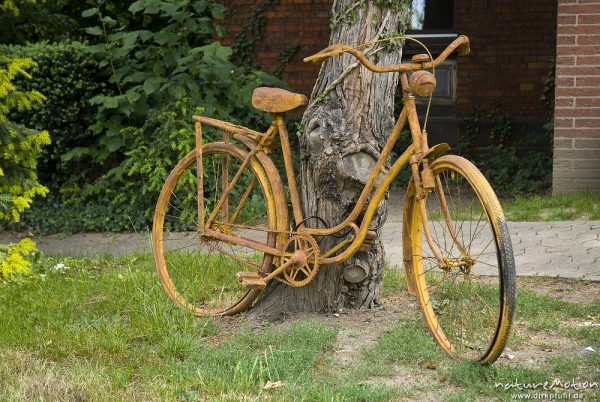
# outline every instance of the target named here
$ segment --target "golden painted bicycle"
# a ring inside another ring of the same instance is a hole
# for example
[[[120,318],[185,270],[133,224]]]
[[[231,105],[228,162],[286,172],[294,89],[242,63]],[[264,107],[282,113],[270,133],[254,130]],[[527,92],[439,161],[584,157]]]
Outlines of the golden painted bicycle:
[[[341,263],[358,251],[367,251],[377,233],[369,227],[378,205],[402,168],[409,164],[412,175],[404,204],[403,227],[403,258],[409,290],[417,297],[427,326],[437,343],[452,356],[491,363],[499,357],[507,341],[515,306],[515,264],[506,222],[497,197],[485,178],[471,162],[458,156],[444,155],[450,148],[446,143],[429,147],[426,132],[419,123],[414,96],[430,97],[435,87],[435,76],[426,70],[435,68],[455,50],[461,55],[469,54],[469,40],[461,35],[434,60],[430,53],[414,56],[411,63],[388,66],[374,66],[358,49],[343,45],[333,45],[304,60],[317,62],[346,53],[353,55],[368,69],[376,73],[399,72],[403,94],[403,108],[353,210],[342,222],[329,227],[311,228],[303,215],[284,114],[307,105],[306,96],[274,88],[256,88],[251,102],[256,109],[272,114],[272,123],[265,133],[207,117],[195,116],[196,148],[181,160],[171,172],[159,196],[154,216],[152,238],[154,256],[161,284],[169,299],[198,315],[232,315],[249,308],[270,281],[276,280],[295,287],[305,286],[315,278],[320,268]],[[394,145],[407,123],[413,143],[394,161],[389,161]],[[279,137],[292,215],[290,225],[287,190],[270,156],[276,147]],[[320,250],[318,239],[331,235],[339,240],[330,250]],[[221,140],[204,143],[203,137],[217,137]]]

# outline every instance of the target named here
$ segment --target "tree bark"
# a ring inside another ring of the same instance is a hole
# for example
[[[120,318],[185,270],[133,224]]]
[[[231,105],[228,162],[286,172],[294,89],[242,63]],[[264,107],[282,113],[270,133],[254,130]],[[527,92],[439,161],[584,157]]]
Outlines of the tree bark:
[[[329,58],[322,66],[307,109],[302,120],[303,132],[300,138],[301,158],[301,195],[305,216],[320,216],[332,227],[344,220],[352,210],[395,122],[393,114],[395,93],[399,78],[397,73],[375,74],[363,67],[351,55]],[[384,249],[378,238],[369,252],[359,252],[339,266],[323,266],[314,280],[305,287],[295,288],[273,281],[252,314],[275,317],[285,312],[306,311],[332,312],[343,308],[371,308],[378,305],[384,265]],[[409,7],[380,8],[372,1],[336,0],[333,6],[332,21],[338,21],[332,29],[330,44],[340,43],[354,45],[366,43],[388,35],[396,36],[403,31]],[[383,65],[398,64],[401,59],[401,49],[395,40],[395,47],[390,50],[378,44],[362,49],[369,55],[371,60]],[[370,227],[379,226],[385,215],[387,195],[380,205]],[[318,238],[321,250],[327,250],[339,240],[331,237]],[[311,220],[306,226],[315,227],[318,222]],[[400,0],[386,4],[407,2]],[[350,272],[343,267],[354,267]]]

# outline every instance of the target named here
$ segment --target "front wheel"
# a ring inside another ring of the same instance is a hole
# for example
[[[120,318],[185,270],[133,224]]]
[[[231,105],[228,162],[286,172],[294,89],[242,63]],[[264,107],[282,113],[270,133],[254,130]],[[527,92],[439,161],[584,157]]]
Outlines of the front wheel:
[[[410,183],[404,210],[404,260],[410,287],[417,297],[428,329],[441,348],[456,358],[480,361],[486,364],[492,363],[500,356],[507,342],[515,308],[516,278],[514,258],[505,218],[496,195],[485,178],[472,163],[458,156],[443,156],[430,165],[435,179],[435,188],[421,201],[416,199],[414,183]],[[426,240],[421,209],[425,212],[432,241],[440,252],[437,258]],[[420,202],[424,202],[424,208],[419,207]]]

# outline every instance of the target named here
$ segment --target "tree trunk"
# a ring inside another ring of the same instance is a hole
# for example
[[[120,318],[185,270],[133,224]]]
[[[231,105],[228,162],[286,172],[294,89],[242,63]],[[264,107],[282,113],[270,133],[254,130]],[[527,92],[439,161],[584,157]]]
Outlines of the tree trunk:
[[[300,139],[301,155],[301,195],[305,216],[318,216],[333,226],[344,220],[353,208],[394,124],[394,95],[398,82],[398,73],[375,74],[363,67],[350,55],[328,59],[322,66],[307,110],[302,118],[303,133]],[[378,305],[384,265],[384,252],[381,242],[378,238],[369,252],[359,252],[338,266],[322,266],[317,277],[305,287],[295,288],[273,281],[252,314],[277,317],[280,313],[299,311],[336,311],[343,307],[352,308],[371,308]],[[354,45],[366,43],[385,36],[396,36],[404,31],[409,9],[407,0],[385,1],[386,7],[381,8],[372,1],[336,0],[333,5],[330,44],[340,43]],[[364,49],[372,60],[384,65],[400,63],[401,48],[395,40],[390,50],[379,44]],[[386,202],[385,198],[380,204],[370,227],[378,226],[385,216]],[[327,250],[340,239],[330,237],[318,238],[321,250]],[[316,227],[317,221],[312,219],[306,226]],[[345,267],[354,267],[349,272]]]

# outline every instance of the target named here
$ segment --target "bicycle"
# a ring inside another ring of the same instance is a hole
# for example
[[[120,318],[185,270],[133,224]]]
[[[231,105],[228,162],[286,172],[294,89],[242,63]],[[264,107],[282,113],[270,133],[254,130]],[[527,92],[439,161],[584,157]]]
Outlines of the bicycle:
[[[403,93],[403,108],[353,210],[342,222],[331,227],[324,221],[319,229],[308,227],[308,218],[303,217],[284,114],[307,105],[306,96],[274,88],[256,88],[251,101],[255,108],[271,114],[273,122],[265,133],[207,117],[195,116],[196,147],[179,162],[167,178],[156,205],[152,236],[153,251],[161,285],[170,299],[199,316],[232,315],[247,309],[272,279],[296,287],[305,286],[315,278],[320,267],[341,263],[358,251],[367,251],[377,233],[369,228],[378,204],[401,169],[409,164],[412,173],[404,205],[403,234],[403,258],[409,291],[417,297],[426,324],[435,341],[452,356],[492,363],[500,356],[506,344],[515,308],[515,264],[506,222],[497,197],[485,178],[471,162],[459,156],[444,155],[451,147],[443,143],[429,148],[426,131],[420,127],[414,96],[431,96],[435,87],[435,76],[426,69],[434,69],[454,51],[464,56],[470,52],[468,37],[460,36],[435,59],[423,44],[428,53],[414,56],[411,63],[388,66],[375,66],[356,48],[340,44],[330,46],[307,58],[305,62],[317,62],[346,53],[353,55],[368,69],[377,73],[398,72]],[[270,156],[278,135],[291,202],[292,225],[288,227],[288,201],[281,177]],[[386,164],[405,124],[409,126],[412,143],[388,168]],[[316,238],[335,236],[342,239],[329,250],[321,250]],[[216,136],[221,131],[221,140],[203,143],[203,135]]]

